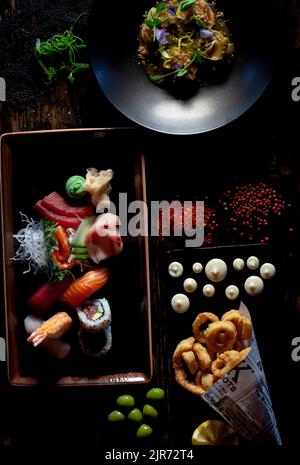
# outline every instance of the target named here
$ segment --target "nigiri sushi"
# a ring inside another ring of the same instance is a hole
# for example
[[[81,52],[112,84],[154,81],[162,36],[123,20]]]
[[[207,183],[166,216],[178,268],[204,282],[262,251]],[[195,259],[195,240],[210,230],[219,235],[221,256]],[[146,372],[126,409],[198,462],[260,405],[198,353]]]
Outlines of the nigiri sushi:
[[[63,359],[68,355],[71,350],[71,345],[67,342],[63,341],[63,340],[59,338],[57,339],[50,339],[46,340],[41,343],[41,347],[48,353],[53,357],[59,360]],[[29,335],[40,328],[44,322],[42,319],[34,315],[28,315],[24,321],[25,332]]]
[[[78,307],[93,294],[98,290],[102,288],[107,282],[109,277],[109,268],[98,268],[100,269],[93,270],[86,273],[81,277],[72,282],[72,283],[68,288],[63,294],[60,299],[61,301],[65,302],[69,305],[74,308]]]

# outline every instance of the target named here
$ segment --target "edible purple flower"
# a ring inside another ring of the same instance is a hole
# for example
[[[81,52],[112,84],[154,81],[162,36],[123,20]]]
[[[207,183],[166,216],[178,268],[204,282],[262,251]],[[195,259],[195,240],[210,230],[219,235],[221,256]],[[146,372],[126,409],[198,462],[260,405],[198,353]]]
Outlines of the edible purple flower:
[[[182,69],[183,66],[182,65],[177,63],[178,64],[174,64],[172,67],[172,69],[177,70],[177,71],[181,69]]]
[[[174,17],[176,17],[176,9],[174,7],[170,7],[167,9],[167,13],[168,12]]]
[[[213,36],[213,33],[207,29],[203,28],[202,28],[199,30],[201,38],[205,39],[210,38]]]
[[[155,36],[158,42],[162,45],[166,45],[168,42],[167,36],[170,34],[164,29],[155,28]]]

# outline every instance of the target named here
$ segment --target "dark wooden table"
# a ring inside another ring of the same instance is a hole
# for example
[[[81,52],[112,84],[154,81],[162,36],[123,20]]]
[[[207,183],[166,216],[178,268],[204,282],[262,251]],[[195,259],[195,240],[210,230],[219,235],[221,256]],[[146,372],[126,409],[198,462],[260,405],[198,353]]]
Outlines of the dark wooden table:
[[[0,377],[1,406],[0,425],[0,445],[13,446],[30,444],[31,449],[36,443],[70,446],[80,441],[88,447],[103,445],[102,433],[103,425],[102,418],[111,399],[111,393],[104,390],[92,390],[88,395],[81,390],[62,392],[50,387],[34,394],[29,390],[13,390],[7,383],[5,366],[1,362]],[[266,159],[268,163],[275,158],[299,168],[299,163],[294,162],[297,155],[297,140],[299,129],[299,112],[297,104],[291,101],[291,79],[300,74],[300,9],[298,0],[291,0],[285,4],[283,38],[285,54],[280,57],[280,65],[268,90],[255,107],[237,121],[213,134],[203,136],[200,142],[209,147],[217,139],[220,146],[229,144],[236,139],[238,131],[240,139],[249,135],[249,127],[258,144],[262,140],[263,150],[267,151]],[[78,77],[77,83],[72,86],[64,81],[59,81],[50,92],[47,92],[36,101],[21,110],[7,102],[0,104],[0,133],[44,129],[90,127],[133,126],[133,124],[113,108],[103,95],[97,84],[92,71]],[[172,376],[169,361],[165,354],[169,352],[165,335],[166,331],[165,313],[162,309],[161,289],[159,285],[159,261],[153,260],[153,309],[154,341],[153,339],[155,374],[152,385],[157,384],[165,388],[169,400],[170,380]],[[148,145],[150,169],[153,176],[160,170],[159,155],[150,157],[151,148],[155,152],[157,146],[162,143],[175,153],[191,150],[199,142],[199,138],[178,138],[174,139],[145,131],[144,135]],[[157,447],[175,447],[174,430],[180,426],[172,424],[172,410],[170,402],[164,404],[164,413]],[[35,5],[35,1],[0,0],[0,26],[6,15],[15,15]],[[300,415],[299,398],[295,405],[285,400],[288,406],[286,414],[282,413],[283,406],[278,406],[286,441],[291,445],[297,438],[297,434],[286,422],[288,415]],[[160,183],[157,189],[149,178],[150,192],[154,198],[160,198],[168,189],[164,186],[163,176],[169,176],[166,162],[158,179]],[[296,365],[289,363],[289,378],[294,384],[293,396],[296,391]],[[13,32],[3,33],[0,28],[0,38],[10,44],[14,41]],[[4,335],[3,311],[1,311],[0,322],[0,336]],[[85,9],[85,2],[74,2],[78,11]],[[168,199],[177,194],[175,187],[170,187]],[[220,171],[226,168],[225,160],[220,160]],[[182,181],[179,173],[175,175],[177,183]],[[138,393],[140,387],[135,387],[130,391]],[[62,3],[71,8],[72,1]],[[114,395],[125,390],[116,388]],[[294,302],[296,313],[298,303],[297,298]],[[294,296],[299,295],[299,290],[295,289]],[[34,30],[36,20],[31,23]],[[157,253],[154,243],[153,254]],[[14,47],[18,47],[18,43],[14,43]],[[7,86],[11,85],[8,79]]]

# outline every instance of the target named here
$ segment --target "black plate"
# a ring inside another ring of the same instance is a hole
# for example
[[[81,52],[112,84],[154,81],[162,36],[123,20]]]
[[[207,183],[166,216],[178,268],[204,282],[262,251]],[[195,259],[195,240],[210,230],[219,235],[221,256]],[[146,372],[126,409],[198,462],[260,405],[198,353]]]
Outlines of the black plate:
[[[275,35],[272,30],[276,22],[273,17],[276,12],[274,0],[266,0],[262,2],[242,2],[238,0],[217,0],[217,8],[225,13],[236,47],[236,57],[228,77],[220,83],[199,89],[192,97],[185,99],[176,98],[165,90],[159,88],[149,80],[144,70],[138,63],[137,53],[139,28],[144,12],[155,4],[155,0],[132,0],[128,2],[121,0],[116,0],[112,3],[96,0],[90,19],[90,30],[89,43],[91,54],[91,62],[98,82],[106,96],[117,109],[130,119],[143,126],[160,132],[172,134],[196,134],[212,130],[225,125],[237,118],[250,108],[262,94],[271,78],[273,60],[271,55],[274,48]]]

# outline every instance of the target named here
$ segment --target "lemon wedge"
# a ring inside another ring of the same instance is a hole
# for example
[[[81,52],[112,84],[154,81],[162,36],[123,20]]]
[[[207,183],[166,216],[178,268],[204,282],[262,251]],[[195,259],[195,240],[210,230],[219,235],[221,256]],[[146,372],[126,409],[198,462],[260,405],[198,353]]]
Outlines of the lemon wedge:
[[[194,432],[192,436],[192,445],[239,445],[239,438],[237,434],[233,428],[227,423],[219,420],[207,420],[197,427]]]

